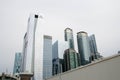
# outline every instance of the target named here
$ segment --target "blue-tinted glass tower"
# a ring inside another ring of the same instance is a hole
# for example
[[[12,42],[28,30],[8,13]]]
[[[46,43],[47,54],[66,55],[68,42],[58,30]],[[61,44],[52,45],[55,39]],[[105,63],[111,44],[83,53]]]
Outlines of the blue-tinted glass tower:
[[[77,35],[78,49],[78,51],[80,55],[80,58],[81,62],[80,60],[81,64],[82,65],[83,65],[87,64],[91,62],[90,49],[89,41],[88,34],[86,32],[82,31],[80,32],[78,32]]]
[[[53,61],[52,59],[53,65],[53,70],[52,71],[53,75],[55,75],[64,71],[63,59],[63,55],[65,50],[68,49],[68,42],[64,41],[56,41],[52,46],[52,55]]]
[[[75,50],[74,47],[74,42],[73,33],[72,29],[68,28],[67,28],[64,30],[65,34],[65,41],[69,42],[68,43],[68,50],[67,48],[64,52],[64,56],[63,54],[64,58],[64,67],[65,69],[63,70],[67,71],[72,69],[78,67],[80,63],[79,62],[79,58],[78,60],[79,56]]]
[[[47,35],[44,35],[43,42],[44,40],[43,45],[43,79],[44,79],[48,78],[52,76],[52,37]],[[42,65],[41,64],[41,66],[42,66]]]
[[[22,64],[22,54],[20,52],[15,54],[14,65],[13,74],[16,74],[21,72]]]
[[[94,34],[90,36],[89,37],[90,48],[91,54],[91,58],[92,60],[97,59],[101,56],[100,55],[98,52],[96,43],[95,36]]]

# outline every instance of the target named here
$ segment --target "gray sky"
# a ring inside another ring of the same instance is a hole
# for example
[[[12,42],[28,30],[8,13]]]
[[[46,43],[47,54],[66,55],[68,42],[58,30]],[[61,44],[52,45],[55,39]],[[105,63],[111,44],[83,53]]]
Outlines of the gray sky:
[[[88,32],[89,36],[91,34],[95,34],[98,48],[98,50],[101,54],[102,55],[106,57],[115,54],[117,54],[117,51],[120,50],[120,35],[118,34],[120,30],[120,0],[0,0],[0,73],[4,71],[5,73],[6,69],[7,69],[9,73],[12,72],[15,52],[20,52],[22,51],[23,43],[23,39],[24,35],[27,30],[27,24],[28,18],[30,13],[34,13],[34,12],[44,15],[45,27],[40,26],[42,27],[40,28],[45,29],[45,34],[49,34],[49,35],[53,36],[53,42],[58,39],[62,39],[63,41],[64,33],[64,29],[67,27],[73,28],[74,36],[76,38],[76,33],[83,30],[87,32]],[[74,40],[76,43],[76,39]]]

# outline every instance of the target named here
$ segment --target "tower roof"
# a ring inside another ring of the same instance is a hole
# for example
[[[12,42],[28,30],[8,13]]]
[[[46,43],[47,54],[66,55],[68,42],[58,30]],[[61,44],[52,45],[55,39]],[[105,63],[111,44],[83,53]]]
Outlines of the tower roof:
[[[87,32],[83,31],[81,31],[76,34],[84,33],[87,34]]]
[[[70,30],[71,31],[73,30],[70,28],[66,28],[64,31]]]
[[[44,38],[48,39],[52,39],[52,36],[46,35],[44,35]]]

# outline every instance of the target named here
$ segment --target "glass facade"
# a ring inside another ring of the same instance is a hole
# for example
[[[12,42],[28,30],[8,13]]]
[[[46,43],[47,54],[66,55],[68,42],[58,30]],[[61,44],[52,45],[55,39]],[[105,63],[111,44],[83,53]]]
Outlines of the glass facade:
[[[52,71],[52,75],[56,75],[56,74],[64,72],[64,68],[63,59],[57,58],[55,58],[52,60],[53,64]]]
[[[75,53],[77,52],[73,49],[67,49],[66,51],[65,49],[64,56],[64,65],[65,71],[66,71],[70,70],[79,66],[79,64],[78,59],[79,61],[78,57],[78,53]]]
[[[98,52],[96,43],[95,36],[94,34],[89,37],[90,48],[91,54],[91,58],[92,60],[97,59],[99,58],[100,54]]]
[[[72,29],[68,28],[66,28],[64,32],[65,32],[65,41],[67,41],[69,46],[69,48],[75,49],[74,48],[74,42],[73,33]]]
[[[68,43],[65,41],[56,41],[52,46],[52,50],[53,58],[58,58],[58,57],[62,59],[63,59],[63,55],[65,50],[69,48]]]
[[[52,54],[53,62],[52,60],[53,64],[53,75],[55,75],[64,71],[63,68],[64,70],[63,65],[63,55],[65,50],[68,49],[68,43],[65,41],[56,41],[52,46]]]
[[[44,35],[44,39],[43,50],[43,79],[44,79],[48,78],[52,76],[52,37],[50,36]]]
[[[59,73],[59,58],[54,58],[52,61],[53,66],[52,67],[52,75],[55,75]]]
[[[77,35],[78,49],[78,51],[80,55],[80,59],[81,61],[80,60],[81,65],[83,65],[87,64],[91,62],[90,49],[89,40],[88,36],[86,32],[80,31],[82,32],[78,32]]]
[[[46,20],[42,19],[38,19],[36,32],[35,35],[35,60],[34,65],[35,63],[34,74],[34,79],[37,80],[45,80],[43,79],[50,77],[48,76],[52,75],[52,71],[51,73],[52,69],[52,66],[51,68],[52,62],[52,58],[51,60],[52,56],[51,58],[52,54],[52,40],[50,36],[47,37],[47,36],[48,35],[44,36],[45,32],[43,31],[46,29],[42,30],[44,29],[40,27],[46,26],[45,25],[44,21]],[[48,62],[48,58],[49,60],[49,64],[47,64]]]
[[[22,70],[22,54],[20,52],[15,54],[14,65],[13,74],[16,74],[21,72]]]

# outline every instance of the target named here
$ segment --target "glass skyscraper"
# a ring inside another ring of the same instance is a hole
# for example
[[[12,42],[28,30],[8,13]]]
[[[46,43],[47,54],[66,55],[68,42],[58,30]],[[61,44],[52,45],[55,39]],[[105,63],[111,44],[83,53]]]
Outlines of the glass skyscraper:
[[[53,75],[55,75],[59,73],[63,72],[64,69],[63,64],[63,55],[65,50],[68,49],[68,42],[64,41],[56,41],[52,46],[52,51],[53,65]]]
[[[80,55],[81,65],[83,65],[87,64],[91,62],[90,49],[89,41],[88,34],[86,32],[82,31],[80,32],[78,32],[77,35],[78,49],[78,51]]]
[[[68,43],[65,41],[61,41],[59,40],[55,42],[52,46],[53,58],[58,58],[58,57],[62,59],[63,59],[63,55],[65,50],[69,48]]]
[[[77,52],[73,49],[67,49],[66,51],[65,49],[64,56],[64,65],[65,71],[67,71],[75,68],[79,66],[79,61],[78,63],[79,58],[78,60],[79,56],[78,58],[78,53],[75,53]]]
[[[72,29],[68,28],[67,27],[64,31],[65,35],[65,41],[69,42],[68,43],[69,47],[70,48],[74,49],[74,42],[73,33]]]
[[[67,48],[64,52],[64,56],[63,54],[64,58],[64,65],[65,71],[67,71],[71,69],[75,68],[79,66],[79,61],[78,63],[79,59],[78,60],[79,56],[74,49],[74,42],[73,33],[72,29],[68,28],[67,27],[64,31],[65,35],[65,41],[69,42],[68,43],[68,50]]]
[[[30,73],[34,74],[33,75],[32,79],[35,80],[42,80],[51,76],[52,76],[52,37],[50,36],[46,36],[48,35],[43,36],[44,34],[44,30],[40,27],[42,26],[43,28],[44,19],[39,19],[37,18],[42,18],[41,16],[33,14],[31,14],[28,20],[28,26],[27,31],[24,37],[23,48],[23,53],[22,72],[25,73],[23,72],[27,73],[25,72]],[[37,26],[37,30],[36,28]]]
[[[48,78],[52,76],[52,37],[47,35],[44,35],[44,39],[43,48],[43,79],[44,79]]]
[[[101,56],[100,55],[98,52],[96,43],[95,36],[94,34],[90,36],[89,37],[90,48],[91,54],[91,58],[92,60],[97,59]]]
[[[22,54],[19,52],[18,51],[15,55],[14,64],[13,74],[16,74],[21,72],[22,70],[21,71],[22,67]]]

